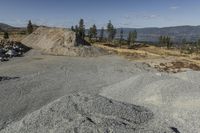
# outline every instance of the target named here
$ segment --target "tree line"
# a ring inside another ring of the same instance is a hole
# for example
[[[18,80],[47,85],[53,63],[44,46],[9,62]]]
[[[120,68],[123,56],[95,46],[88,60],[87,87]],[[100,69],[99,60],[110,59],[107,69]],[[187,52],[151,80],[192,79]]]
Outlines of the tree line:
[[[75,32],[77,36],[81,37],[81,38],[85,39],[85,37],[88,37],[89,41],[92,42],[92,40],[103,42],[108,41],[106,42],[112,43],[115,38],[117,33],[117,29],[114,26],[110,20],[107,24],[107,26],[105,30],[104,27],[102,27],[98,36],[98,29],[96,25],[94,23],[88,30],[87,36],[85,32],[86,30],[83,19],[80,19],[79,24],[71,27],[71,30]],[[133,45],[135,42],[137,38],[137,30],[129,32],[127,39],[124,39],[124,33],[122,28],[120,31],[120,33],[119,44],[121,45],[125,40],[128,45]],[[105,32],[107,33],[105,36]]]
[[[170,37],[168,36],[160,36],[159,39],[159,43],[161,46],[165,45],[163,46],[167,46],[167,48],[173,47],[172,46],[172,42]]]
[[[115,41],[115,37],[117,33],[117,29],[114,26],[110,20],[108,23],[106,29],[104,29],[104,27],[101,28],[99,36],[98,34],[98,30],[96,25],[95,24],[90,27],[87,36],[86,33],[86,29],[84,24],[84,20],[82,19],[80,19],[79,24],[71,27],[71,30],[75,32],[77,36],[82,37],[80,38],[85,39],[86,35],[89,39],[89,41],[92,41],[92,39],[95,39],[95,41],[106,42],[112,43],[114,39]],[[121,44],[125,42],[129,45],[133,45],[135,42],[137,38],[137,32],[135,31],[130,31],[128,35],[127,39],[124,39],[124,33],[122,28],[120,31],[119,45],[121,46]],[[26,34],[31,34],[34,30],[35,29],[33,24],[32,24],[31,20],[29,20],[26,29]],[[5,31],[4,34],[4,39],[9,39],[9,33]],[[107,33],[105,36],[105,32]]]
[[[79,24],[71,27],[71,30],[75,32],[77,36],[82,37],[80,38],[85,39],[85,37],[89,37],[88,38],[91,43],[93,39],[93,41],[107,42],[111,43],[115,40],[118,40],[118,45],[121,47],[122,44],[126,44],[130,46],[134,45],[137,39],[137,32],[136,30],[128,32],[128,36],[125,40],[124,32],[123,28],[120,29],[119,34],[119,38],[117,39],[115,38],[117,33],[117,30],[110,20],[109,22],[108,22],[105,30],[104,27],[101,28],[99,33],[98,34],[98,29],[96,25],[94,24],[88,29],[88,33],[86,35],[86,30],[83,19],[80,19]],[[167,46],[167,48],[171,48],[173,44],[172,39],[168,36],[160,36],[158,40],[159,40],[159,45],[162,46]],[[31,20],[29,20],[26,29],[26,34],[31,34],[34,30],[35,29],[33,24],[32,24]],[[188,47],[189,43],[186,39],[183,39],[182,42],[183,47]],[[6,31],[4,31],[3,38],[5,39],[9,39],[9,33]],[[200,39],[193,43],[195,44],[196,48],[200,49]],[[115,41],[114,43],[116,43]]]
[[[184,38],[183,40],[182,38],[181,45],[182,43],[181,47],[186,49],[190,49],[191,47],[191,45],[196,48],[199,49],[200,49],[200,39],[198,39],[198,40],[193,42],[189,42]],[[173,45],[172,39],[168,36],[160,36],[159,39],[159,45],[162,46],[166,46],[167,48],[171,48]]]

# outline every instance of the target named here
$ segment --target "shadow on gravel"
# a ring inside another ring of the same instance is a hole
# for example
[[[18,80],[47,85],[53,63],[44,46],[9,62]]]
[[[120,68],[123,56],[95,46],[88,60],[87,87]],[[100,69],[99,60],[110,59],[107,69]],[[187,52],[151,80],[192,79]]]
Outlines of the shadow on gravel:
[[[1,77],[0,75],[0,83],[1,81],[12,80],[20,78],[18,77],[7,77],[5,76]]]
[[[176,133],[180,133],[180,132],[177,128],[173,127],[170,127],[172,130],[173,131]]]

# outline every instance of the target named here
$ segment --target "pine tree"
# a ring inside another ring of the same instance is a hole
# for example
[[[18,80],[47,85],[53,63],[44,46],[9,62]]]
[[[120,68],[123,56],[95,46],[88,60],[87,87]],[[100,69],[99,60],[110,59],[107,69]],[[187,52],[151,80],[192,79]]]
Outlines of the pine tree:
[[[121,27],[120,34],[120,46],[122,44],[123,38],[123,33],[124,33],[122,28]]]
[[[83,40],[85,36],[85,29],[84,20],[82,18],[79,23],[79,35]]]
[[[188,41],[184,38],[182,41],[182,43],[184,46],[187,42]]]
[[[97,28],[95,24],[94,24],[92,28],[92,34],[95,39],[96,37],[96,42],[97,40]]]
[[[159,44],[162,45],[163,43],[163,36],[160,36],[159,39]]]
[[[165,38],[165,43],[167,46],[167,48],[173,47],[172,46],[171,38],[168,36],[166,37]]]
[[[9,39],[9,35],[8,32],[4,32],[4,34],[3,38],[5,39]]]
[[[198,39],[197,43],[197,47],[199,50],[200,46],[200,39]]]
[[[135,32],[129,32],[128,38],[127,41],[128,45],[130,46],[135,43],[135,42],[137,38],[137,31],[133,31]]]
[[[96,38],[96,42],[97,40],[97,28],[95,24],[91,27],[90,28],[88,34],[89,39],[91,42],[92,38]]]
[[[75,32],[77,36],[79,33],[79,29],[77,24],[75,27]]]
[[[31,20],[29,20],[27,27],[27,33],[30,34],[33,32],[33,26]]]
[[[110,20],[109,23],[107,25],[108,39],[108,41],[112,41],[114,38],[116,34],[116,30],[112,24]]]
[[[127,43],[130,47],[131,43],[131,33],[130,31],[127,39]]]
[[[91,26],[88,32],[89,41],[91,42],[92,41],[93,33],[92,34],[93,30],[93,26],[92,28]]]
[[[135,29],[133,33],[134,34],[133,37],[134,37],[134,41],[136,41],[137,37],[137,31]]]
[[[75,31],[74,26],[71,26],[71,30],[74,31]]]
[[[102,27],[100,34],[100,41],[102,42],[104,38],[104,27]]]

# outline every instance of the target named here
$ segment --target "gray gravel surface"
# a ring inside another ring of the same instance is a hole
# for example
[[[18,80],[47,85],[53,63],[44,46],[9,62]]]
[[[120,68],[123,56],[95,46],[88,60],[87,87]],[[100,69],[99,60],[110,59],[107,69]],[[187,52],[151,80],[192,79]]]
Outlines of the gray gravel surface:
[[[101,95],[109,98],[124,102],[129,103],[140,105],[147,107],[154,112],[155,116],[155,122],[152,122],[153,125],[161,124],[161,125],[165,124],[171,127],[175,127],[179,132],[184,133],[199,133],[200,129],[199,123],[200,117],[200,83],[195,81],[200,77],[200,73],[198,72],[188,71],[190,72],[181,73],[172,75],[156,73],[144,73],[136,75],[130,78],[113,85],[103,88]]]
[[[31,51],[24,57],[20,58],[16,58],[8,62],[2,63],[0,65],[0,76],[16,77],[20,77],[12,80],[7,80],[0,83],[0,129],[5,128],[8,124],[21,119],[27,114],[39,109],[43,106],[65,95],[76,92],[85,92],[93,94],[97,94],[101,89],[101,88],[118,82],[128,78],[135,74],[140,72],[141,70],[140,66],[144,67],[143,65],[132,63],[119,57],[113,56],[104,56],[100,57],[88,58],[70,57],[38,55],[38,51]]]
[[[193,71],[172,75],[160,73],[142,63],[131,62],[121,57],[111,55],[107,56],[85,58],[81,57],[69,57],[42,55],[37,51],[31,50],[25,57],[12,59],[10,62],[0,63],[0,77],[17,77],[10,80],[4,80],[0,82],[0,132],[28,132],[62,132],[66,131],[73,132],[85,132],[89,127],[92,131],[109,132],[140,132],[153,132],[198,133],[200,130],[199,122],[200,118],[200,104],[199,73]],[[73,128],[62,126],[70,124],[69,119],[65,119],[66,115],[60,112],[69,112],[69,116],[74,117],[75,121],[71,122]],[[135,112],[137,106],[141,113],[145,112],[152,115],[144,116],[136,115]],[[79,110],[74,110],[77,103],[77,108],[81,108],[86,112],[86,116],[82,116]],[[121,114],[125,114],[125,121],[129,122],[124,125],[121,119]],[[142,118],[143,123],[136,124],[135,120]],[[76,126],[82,121],[86,121],[85,125]],[[51,107],[55,108],[56,112],[51,112]],[[89,103],[83,100],[85,98],[92,102]],[[49,126],[54,126],[50,131]],[[113,127],[111,123],[115,123]],[[36,123],[42,123],[39,125]]]

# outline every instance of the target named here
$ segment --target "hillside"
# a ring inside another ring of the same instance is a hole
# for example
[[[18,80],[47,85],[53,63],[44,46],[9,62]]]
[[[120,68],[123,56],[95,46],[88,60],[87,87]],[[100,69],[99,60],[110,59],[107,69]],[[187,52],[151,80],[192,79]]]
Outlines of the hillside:
[[[138,34],[138,40],[141,41],[150,41],[155,42],[153,41],[158,41],[158,39],[160,35],[169,36],[174,40],[172,41],[180,42],[185,38],[186,40],[191,41],[195,41],[200,38],[200,26],[178,26],[176,27],[155,28],[150,28],[132,29],[129,28],[123,30],[126,34],[127,37],[129,31],[133,30],[137,30]]]
[[[11,26],[3,23],[0,23],[0,31],[5,31],[15,28]]]
[[[25,29],[25,28],[20,27],[16,27],[8,25],[9,24],[0,23],[0,32],[4,31],[11,32],[19,32]]]
[[[129,32],[132,31],[136,30],[138,34],[138,41],[145,41],[154,42],[158,42],[158,40],[159,36],[163,35],[164,36],[170,36],[174,42],[181,42],[184,38],[188,41],[195,41],[199,39],[200,37],[200,26],[175,26],[177,27],[173,27],[155,28],[123,28],[124,32],[124,39],[127,39],[128,35]],[[117,29],[117,33],[116,38],[119,38],[120,36],[120,30],[122,29]],[[100,34],[100,30],[98,30],[98,34]],[[105,35],[106,37],[106,34]]]

